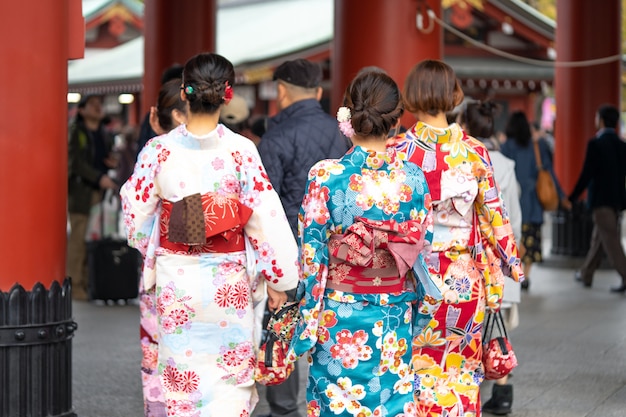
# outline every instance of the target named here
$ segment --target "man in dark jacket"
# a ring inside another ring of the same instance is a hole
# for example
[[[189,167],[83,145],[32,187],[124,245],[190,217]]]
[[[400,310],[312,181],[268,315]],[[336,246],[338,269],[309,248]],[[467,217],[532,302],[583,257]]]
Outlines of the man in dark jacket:
[[[102,121],[104,116],[101,96],[93,95],[86,95],[79,101],[75,124],[70,127],[68,147],[68,208],[70,224],[70,233],[67,246],[66,275],[72,279],[72,299],[83,301],[87,300],[87,260],[85,238],[90,210],[93,204],[97,203],[101,196],[101,190],[108,189],[117,189],[117,184],[107,174],[110,169],[115,168],[117,161],[111,154],[112,146],[112,138],[103,130]]]
[[[318,160],[342,157],[350,146],[348,139],[339,131],[337,120],[324,112],[319,102],[323,91],[320,85],[322,78],[322,71],[319,65],[303,59],[285,62],[275,69],[274,78],[277,82],[277,105],[280,112],[274,117],[268,120],[267,130],[257,147],[270,180],[280,197],[294,235],[297,236],[297,218],[304,194],[309,170]],[[297,407],[297,401],[299,385],[297,368],[287,381],[280,385],[267,387],[266,393],[272,417],[301,417]]]
[[[619,110],[613,106],[603,104],[596,113],[596,125],[600,131],[588,143],[582,171],[573,191],[569,197],[570,201],[575,202],[586,188],[588,191],[588,204],[592,211],[592,219],[594,223],[589,251],[581,268],[576,274],[577,280],[581,281],[585,287],[591,287],[593,275],[600,264],[604,250],[608,256],[609,261],[621,276],[622,282],[620,286],[610,288],[612,292],[622,293],[626,292],[626,257],[622,248],[619,227],[619,217],[622,210],[626,209],[626,143],[617,135],[616,128],[619,121]]]

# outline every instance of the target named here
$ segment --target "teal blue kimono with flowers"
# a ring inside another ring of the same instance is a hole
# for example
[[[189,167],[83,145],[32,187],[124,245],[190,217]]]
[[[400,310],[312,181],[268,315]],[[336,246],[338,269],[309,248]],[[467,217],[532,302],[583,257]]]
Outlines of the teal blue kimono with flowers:
[[[413,416],[413,373],[411,363],[411,340],[430,319],[441,298],[440,294],[429,278],[422,254],[432,239],[432,221],[428,188],[424,175],[417,165],[397,159],[394,150],[381,153],[354,146],[341,159],[319,161],[310,171],[305,195],[299,215],[299,235],[303,276],[299,287],[300,309],[303,319],[296,330],[288,355],[291,361],[308,352],[309,370],[307,389],[307,415],[312,416]],[[395,277],[379,277],[376,271],[385,271],[397,269]],[[381,291],[386,282],[396,282],[393,292]],[[403,259],[410,259],[408,266],[402,268]]]

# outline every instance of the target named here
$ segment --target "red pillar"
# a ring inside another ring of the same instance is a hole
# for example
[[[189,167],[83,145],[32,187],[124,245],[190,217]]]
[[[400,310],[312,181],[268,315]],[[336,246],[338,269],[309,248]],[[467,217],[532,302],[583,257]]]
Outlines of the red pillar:
[[[555,157],[555,165],[556,173],[566,194],[571,192],[579,175],[582,165],[587,142],[595,133],[594,116],[597,109],[604,102],[620,107],[620,94],[621,60],[617,59],[607,64],[570,68],[557,66],[555,77],[555,89],[557,113],[555,131],[556,148]],[[556,41],[557,59],[562,62],[581,61],[620,55],[621,11],[620,0],[602,0],[600,8],[598,3],[585,0],[557,0],[557,18]]]
[[[66,0],[50,2],[35,0],[7,1],[3,6],[3,23],[0,27],[0,55],[3,63],[0,67],[0,113],[4,114],[0,133],[0,176],[2,195],[0,210],[0,253],[2,268],[0,278],[0,291],[8,290],[17,282],[29,290],[37,281],[47,287],[54,281],[64,281],[65,270],[67,171],[67,59],[82,57],[84,50],[84,25],[81,0]],[[28,25],[23,25],[27,16]]]
[[[374,0],[335,0],[335,14],[334,31],[335,35],[331,57],[332,84],[331,109],[336,109],[341,105],[346,87],[363,66],[377,66],[383,69],[402,87],[408,71],[417,63],[424,59],[443,59],[443,46],[442,27],[429,19],[425,12],[428,7],[441,17],[441,0],[394,0],[392,5],[388,1]],[[416,28],[416,17],[419,10],[423,17],[423,31]]]
[[[174,64],[184,65],[189,58],[201,52],[215,52],[217,0],[186,0],[182,1],[160,0],[146,0],[144,12],[144,36],[145,40],[144,55],[144,76],[143,81],[144,89],[141,106],[143,114],[156,103],[162,72],[167,68]]]
[[[0,68],[0,111],[3,116],[0,125],[0,176],[2,195],[0,206],[0,371],[0,416],[58,417],[77,417],[72,408],[72,338],[77,326],[72,317],[71,288],[65,277],[67,183],[67,59],[82,57],[84,52],[84,23],[81,0],[59,0],[53,1],[22,0],[2,3],[3,22],[0,26],[0,54],[2,61]]]

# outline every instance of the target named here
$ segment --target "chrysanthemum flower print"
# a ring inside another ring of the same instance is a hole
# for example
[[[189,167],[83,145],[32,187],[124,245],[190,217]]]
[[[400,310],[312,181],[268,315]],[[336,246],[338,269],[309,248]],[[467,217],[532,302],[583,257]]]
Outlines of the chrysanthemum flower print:
[[[437,326],[432,323],[423,330],[419,336],[413,339],[413,347],[438,346],[443,346],[446,342],[445,338],[441,337],[441,330],[434,331],[433,328]]]
[[[197,404],[192,401],[186,400],[181,400],[169,399],[166,401],[167,407],[167,414],[182,417],[196,417]]]
[[[241,186],[240,182],[234,175],[230,174],[222,177],[220,183],[220,191],[227,193],[238,194],[240,190]]]
[[[336,415],[340,414],[346,410],[351,414],[356,415],[362,407],[360,401],[365,398],[366,392],[363,385],[352,385],[352,381],[348,378],[342,377],[337,379],[337,384],[329,384],[325,391],[326,396],[330,399],[330,408]]]
[[[335,359],[341,359],[344,368],[353,369],[357,367],[359,361],[369,360],[371,358],[372,348],[367,345],[368,336],[366,332],[361,330],[358,331],[353,334],[347,330],[342,330],[336,334],[335,338],[337,343],[330,347],[331,356]]]

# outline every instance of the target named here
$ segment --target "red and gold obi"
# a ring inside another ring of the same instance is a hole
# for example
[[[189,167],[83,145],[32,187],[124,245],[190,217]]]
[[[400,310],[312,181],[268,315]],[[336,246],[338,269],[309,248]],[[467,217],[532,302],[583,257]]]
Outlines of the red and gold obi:
[[[204,253],[223,253],[245,251],[243,228],[252,214],[252,210],[237,199],[216,193],[201,194],[197,193],[186,197],[179,201],[173,202],[163,199],[160,221],[160,247],[173,252],[189,254]]]
[[[425,225],[416,219],[400,223],[393,220],[381,221],[375,221],[363,218],[356,218],[354,223],[342,234],[331,235],[329,245],[329,274],[326,287],[330,289],[355,293],[395,293],[402,292],[405,288],[406,275],[417,259],[423,247]]]

